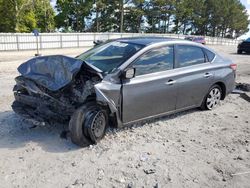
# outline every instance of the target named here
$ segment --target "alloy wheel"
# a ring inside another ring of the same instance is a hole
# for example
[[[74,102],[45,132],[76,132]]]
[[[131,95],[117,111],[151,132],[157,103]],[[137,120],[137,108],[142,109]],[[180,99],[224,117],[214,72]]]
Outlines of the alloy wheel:
[[[217,106],[220,101],[221,97],[221,90],[217,87],[216,87],[212,89],[209,93],[207,97],[206,104],[207,108],[210,110]]]

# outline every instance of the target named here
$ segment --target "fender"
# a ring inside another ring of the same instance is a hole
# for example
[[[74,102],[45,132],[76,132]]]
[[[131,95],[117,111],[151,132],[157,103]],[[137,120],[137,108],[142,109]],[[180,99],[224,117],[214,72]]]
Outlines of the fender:
[[[120,128],[121,128],[123,124],[120,117],[119,107],[121,106],[120,96],[121,84],[116,84],[105,81],[101,81],[103,82],[97,84],[94,86],[96,95],[96,102],[101,104],[104,105],[108,106],[109,109],[111,113],[115,115],[115,118],[117,123],[117,127]]]

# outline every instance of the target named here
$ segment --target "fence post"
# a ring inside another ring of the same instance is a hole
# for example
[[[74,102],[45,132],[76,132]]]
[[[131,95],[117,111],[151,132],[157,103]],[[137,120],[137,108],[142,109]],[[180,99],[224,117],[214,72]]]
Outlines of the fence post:
[[[17,48],[18,52],[20,50],[19,41],[19,37],[17,33],[16,36]]]
[[[80,44],[79,39],[79,33],[77,33],[77,46],[79,49],[80,45],[79,42]]]
[[[94,33],[94,41],[96,41],[96,33],[94,31],[93,35]]]
[[[63,48],[62,41],[62,33],[60,33],[60,48]]]
[[[40,33],[39,37],[40,45],[40,49],[41,51],[43,47],[42,46],[42,35]]]

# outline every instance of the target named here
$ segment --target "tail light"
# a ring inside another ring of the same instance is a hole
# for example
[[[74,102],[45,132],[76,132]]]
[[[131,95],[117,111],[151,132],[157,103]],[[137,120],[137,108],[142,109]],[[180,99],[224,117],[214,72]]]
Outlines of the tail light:
[[[230,68],[235,71],[236,71],[237,67],[237,64],[230,64]]]

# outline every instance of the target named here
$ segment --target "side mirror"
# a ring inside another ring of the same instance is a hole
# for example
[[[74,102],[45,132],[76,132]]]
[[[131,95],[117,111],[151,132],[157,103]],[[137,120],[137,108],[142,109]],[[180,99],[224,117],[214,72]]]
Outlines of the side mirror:
[[[126,79],[130,79],[134,77],[135,77],[135,75],[136,69],[134,68],[130,68],[126,70],[125,70],[123,75],[125,76],[122,76]]]

